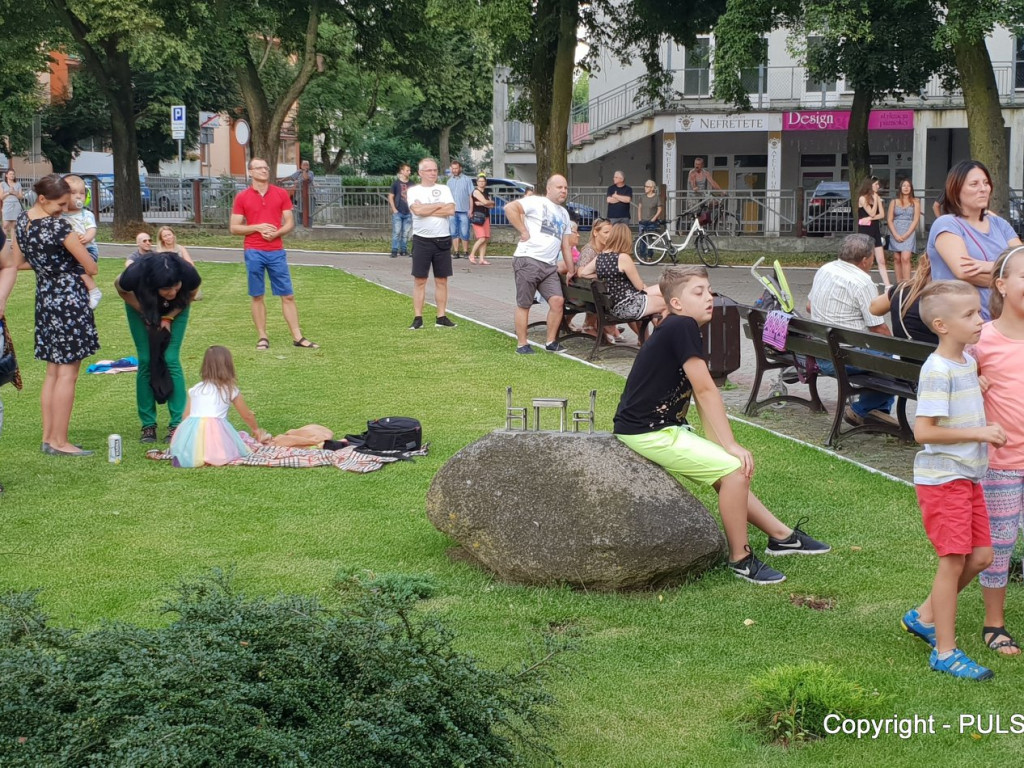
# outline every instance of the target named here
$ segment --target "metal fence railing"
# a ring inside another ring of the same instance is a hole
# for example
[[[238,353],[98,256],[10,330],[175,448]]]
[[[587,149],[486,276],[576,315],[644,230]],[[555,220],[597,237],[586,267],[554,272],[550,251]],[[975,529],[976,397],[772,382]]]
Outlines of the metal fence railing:
[[[774,193],[762,190],[723,190],[714,194],[705,226],[720,236],[807,236],[843,235],[857,231],[856,218],[844,185],[834,185],[830,195],[816,194],[820,188],[780,190]],[[196,223],[196,199],[200,206],[198,221],[207,226],[227,227],[235,196],[247,186],[243,177],[219,177],[183,180],[149,175],[143,185],[144,219],[154,223]],[[391,214],[387,199],[389,186],[347,186],[340,177],[318,177],[309,193],[312,226],[385,230],[391,226]],[[606,186],[572,186],[566,206],[584,231],[590,228],[595,218],[607,216]],[[672,231],[688,229],[704,200],[683,189],[666,191],[665,218]],[[504,207],[522,196],[533,185],[518,182],[510,184],[492,184],[488,189],[495,205],[490,214],[493,227],[509,226]],[[996,212],[1009,222],[1018,234],[1024,237],[1024,189],[1011,189],[1006,210]],[[922,217],[918,237],[925,237],[935,217],[932,205],[941,193],[939,189],[918,189],[916,193],[921,202]],[[114,195],[111,183],[97,179],[99,221],[109,223],[113,217]],[[20,179],[30,205],[35,196],[30,190],[35,180],[27,177]],[[302,195],[296,195],[295,217],[298,225],[303,223]],[[635,206],[631,210],[631,225],[638,224]]]

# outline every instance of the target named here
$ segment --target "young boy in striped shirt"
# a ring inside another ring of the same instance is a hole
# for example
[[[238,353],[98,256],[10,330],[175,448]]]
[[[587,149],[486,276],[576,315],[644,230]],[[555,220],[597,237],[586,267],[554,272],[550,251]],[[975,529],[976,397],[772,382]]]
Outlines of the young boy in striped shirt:
[[[964,349],[979,340],[983,324],[978,290],[963,280],[934,281],[920,294],[920,313],[923,321],[940,337],[937,349],[921,368],[914,433],[916,441],[923,445],[914,462],[914,482],[926,532],[940,559],[930,595],[920,606],[907,612],[901,622],[904,629],[932,645],[930,668],[961,678],[980,681],[993,677],[992,671],[974,662],[956,646],[955,625],[958,593],[992,562],[993,554],[989,526],[989,518],[980,481],[986,472],[988,443],[1001,447],[1006,441],[1006,433],[999,424],[987,424],[976,362]]]

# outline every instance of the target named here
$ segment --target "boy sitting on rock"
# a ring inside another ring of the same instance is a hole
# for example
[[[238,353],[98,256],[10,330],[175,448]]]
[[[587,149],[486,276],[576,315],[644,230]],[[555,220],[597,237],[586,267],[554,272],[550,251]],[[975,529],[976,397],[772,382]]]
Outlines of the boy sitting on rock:
[[[705,267],[675,266],[665,268],[659,284],[669,314],[641,349],[630,372],[614,420],[615,436],[633,450],[666,469],[679,480],[685,479],[712,485],[718,493],[720,511],[729,551],[729,566],[737,577],[759,585],[784,582],[786,576],[758,560],[749,546],[747,531],[748,522],[768,534],[767,555],[819,554],[831,551],[829,546],[808,536],[797,526],[791,529],[779,521],[749,490],[754,467],[752,454],[737,443],[731,429],[724,405],[704,358],[700,327],[711,319],[714,301]],[[685,415],[692,393],[707,439],[698,436],[686,422]]]

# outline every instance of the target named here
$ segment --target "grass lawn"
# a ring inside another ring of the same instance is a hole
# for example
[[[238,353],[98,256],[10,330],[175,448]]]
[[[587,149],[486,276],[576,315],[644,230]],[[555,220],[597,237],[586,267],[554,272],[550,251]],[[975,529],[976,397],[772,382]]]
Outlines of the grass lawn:
[[[182,361],[193,384],[204,348],[216,342],[233,348],[243,393],[264,427],[276,432],[316,421],[341,433],[359,431],[367,418],[401,414],[420,418],[432,448],[429,457],[362,476],[325,468],[296,470],[241,468],[182,470],[142,457],[132,375],[81,376],[71,434],[75,441],[103,452],[109,432],[125,436],[124,463],[41,455],[38,397],[44,366],[31,358],[33,274],[23,272],[7,310],[22,359],[25,390],[3,389],[5,416],[0,477],[8,490],[0,503],[0,590],[43,588],[41,602],[59,624],[92,627],[107,619],[159,623],[159,607],[177,578],[232,564],[247,591],[269,594],[298,591],[329,596],[329,582],[340,566],[434,575],[442,590],[429,604],[458,632],[460,647],[495,666],[524,658],[549,627],[568,625],[580,633],[579,649],[565,658],[570,670],[551,684],[560,704],[556,749],[566,766],[875,765],[1012,765],[1024,760],[1024,741],[1015,736],[959,734],[959,713],[1009,714],[1019,711],[1024,661],[996,657],[981,646],[982,605],[976,584],[965,590],[960,623],[962,648],[997,671],[995,681],[979,684],[957,682],[928,672],[926,646],[899,631],[898,617],[925,595],[936,561],[923,533],[912,489],[754,429],[737,426],[738,439],[753,450],[758,463],[754,490],[787,522],[810,514],[809,530],[835,547],[829,556],[781,560],[789,581],[778,587],[754,587],[719,569],[697,583],[661,593],[613,595],[508,586],[445,556],[450,543],[425,519],[424,498],[432,475],[459,449],[504,423],[504,386],[513,385],[517,400],[561,394],[581,408],[591,387],[598,390],[598,427],[608,430],[623,382],[619,376],[549,354],[516,357],[511,339],[462,320],[455,330],[404,331],[410,300],[328,268],[298,268],[293,272],[304,331],[324,348],[312,352],[291,347],[278,309],[271,301],[270,352],[256,353],[242,268],[237,265],[202,264],[205,299],[194,306]],[[751,678],[776,665],[820,660],[888,700],[884,714],[935,716],[938,732],[904,741],[891,735],[872,742],[841,735],[791,750],[765,746],[735,722]],[[100,280],[106,295],[97,312],[104,359],[133,353],[121,303],[108,287],[114,275],[105,268]],[[1024,635],[1019,584],[1010,587],[1008,625]],[[792,604],[792,594],[834,599],[834,610],[820,612]],[[753,536],[752,546],[763,549],[764,536]]]

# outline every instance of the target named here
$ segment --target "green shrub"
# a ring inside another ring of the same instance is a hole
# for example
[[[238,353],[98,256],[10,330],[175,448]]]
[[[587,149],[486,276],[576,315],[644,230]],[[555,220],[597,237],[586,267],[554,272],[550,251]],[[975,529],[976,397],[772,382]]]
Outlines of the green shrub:
[[[785,746],[827,736],[823,723],[827,715],[836,714],[844,718],[870,717],[874,713],[880,711],[885,701],[875,692],[865,691],[860,685],[844,678],[831,666],[816,663],[775,667],[750,681],[751,696],[744,705],[742,719],[751,724],[756,732],[768,742]]]
[[[434,618],[416,610],[415,600],[436,590],[431,582],[418,577],[339,573],[343,608],[330,611],[310,597],[248,598],[233,587],[231,574],[218,573],[180,585],[166,609],[175,618],[167,627],[152,629],[114,623],[86,633],[52,628],[38,608],[35,594],[9,594],[0,598],[0,766],[338,766],[517,766],[555,760],[544,739],[551,725],[551,698],[543,689],[544,665],[531,664],[517,670],[489,671],[452,648],[452,635]]]

